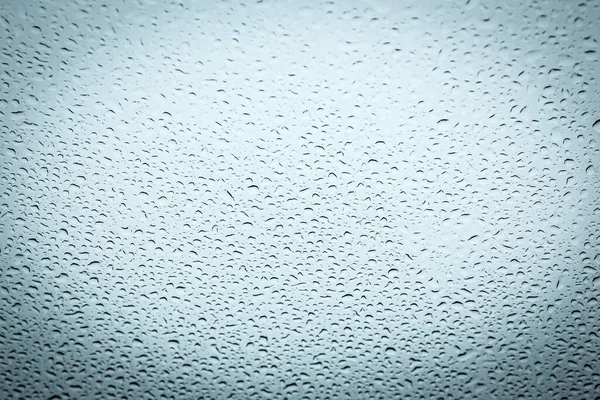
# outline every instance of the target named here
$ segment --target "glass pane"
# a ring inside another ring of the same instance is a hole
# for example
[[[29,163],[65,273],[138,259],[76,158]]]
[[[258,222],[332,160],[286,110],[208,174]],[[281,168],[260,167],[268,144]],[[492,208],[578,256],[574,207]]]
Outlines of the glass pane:
[[[599,2],[537,1],[250,1],[5,1],[0,2],[0,163],[0,398],[13,399],[600,399],[600,235],[599,144],[600,127]]]

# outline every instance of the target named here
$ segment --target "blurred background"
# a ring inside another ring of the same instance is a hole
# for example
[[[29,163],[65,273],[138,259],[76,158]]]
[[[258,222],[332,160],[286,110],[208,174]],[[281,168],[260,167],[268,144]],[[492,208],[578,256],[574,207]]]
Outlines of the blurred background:
[[[0,9],[0,398],[12,399],[600,399],[600,230],[600,126],[599,1],[542,1],[250,1],[3,1]]]

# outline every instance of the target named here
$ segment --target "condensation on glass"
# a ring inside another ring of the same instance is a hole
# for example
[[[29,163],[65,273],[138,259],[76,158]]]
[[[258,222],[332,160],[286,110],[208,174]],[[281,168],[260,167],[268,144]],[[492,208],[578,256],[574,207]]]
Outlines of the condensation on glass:
[[[0,2],[0,397],[4,399],[570,399],[600,399],[600,181],[599,2],[525,1],[248,1],[5,1]]]

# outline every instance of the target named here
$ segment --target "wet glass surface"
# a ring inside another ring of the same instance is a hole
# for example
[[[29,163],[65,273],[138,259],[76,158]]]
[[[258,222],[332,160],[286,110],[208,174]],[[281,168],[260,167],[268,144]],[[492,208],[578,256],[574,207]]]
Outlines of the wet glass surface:
[[[599,145],[600,127],[599,2],[525,1],[391,1],[299,2],[7,1],[0,2],[0,355],[0,398],[14,399],[600,399],[600,242]]]

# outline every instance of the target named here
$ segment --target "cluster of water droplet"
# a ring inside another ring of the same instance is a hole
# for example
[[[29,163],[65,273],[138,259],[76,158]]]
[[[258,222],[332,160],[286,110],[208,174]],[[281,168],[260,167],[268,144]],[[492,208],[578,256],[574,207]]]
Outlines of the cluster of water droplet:
[[[368,1],[332,2],[232,2],[6,1],[0,3],[0,154],[0,397],[9,399],[158,398],[296,398],[591,399],[599,397],[600,196],[598,175],[600,122],[598,1],[569,4],[551,1],[501,3],[469,0],[465,3]]]

